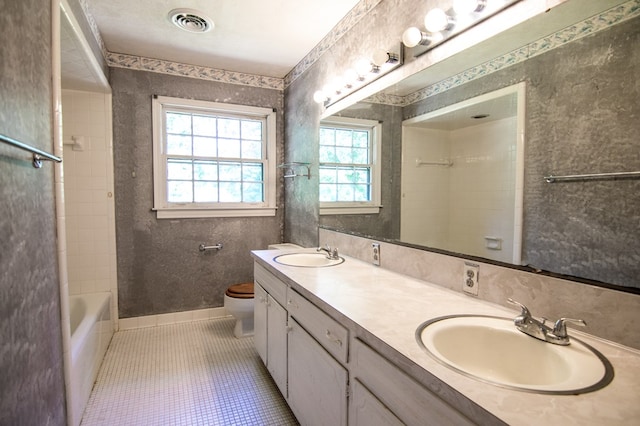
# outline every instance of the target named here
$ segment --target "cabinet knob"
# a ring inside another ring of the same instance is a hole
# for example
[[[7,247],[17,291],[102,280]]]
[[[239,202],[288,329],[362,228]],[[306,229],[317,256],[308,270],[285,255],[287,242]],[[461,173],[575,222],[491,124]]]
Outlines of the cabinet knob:
[[[326,330],[326,334],[325,335],[327,339],[341,347],[342,345],[342,341],[339,339],[333,336],[330,330]]]
[[[297,309],[300,307],[296,304],[290,299],[287,301],[287,305]]]

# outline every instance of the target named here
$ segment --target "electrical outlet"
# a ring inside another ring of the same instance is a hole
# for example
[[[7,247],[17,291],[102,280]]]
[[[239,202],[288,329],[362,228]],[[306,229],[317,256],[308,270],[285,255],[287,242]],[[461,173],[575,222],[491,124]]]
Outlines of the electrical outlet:
[[[465,262],[464,270],[463,285],[463,291],[466,293],[477,296],[478,295],[479,279],[479,265],[469,262]]]
[[[372,261],[374,265],[379,266],[380,266],[380,244],[378,243],[372,243]]]

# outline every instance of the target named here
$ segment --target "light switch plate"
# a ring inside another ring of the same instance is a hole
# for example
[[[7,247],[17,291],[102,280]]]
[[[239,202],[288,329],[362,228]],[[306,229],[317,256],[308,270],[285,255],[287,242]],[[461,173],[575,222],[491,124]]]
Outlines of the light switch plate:
[[[469,262],[464,262],[463,292],[476,296],[478,295],[479,283],[479,265]]]

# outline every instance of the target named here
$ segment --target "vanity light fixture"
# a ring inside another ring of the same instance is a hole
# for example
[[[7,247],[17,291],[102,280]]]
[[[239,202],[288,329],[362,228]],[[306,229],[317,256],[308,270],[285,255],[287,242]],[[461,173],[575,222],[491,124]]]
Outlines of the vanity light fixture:
[[[401,65],[403,61],[401,44],[397,52],[390,50],[381,49],[376,51],[370,58],[361,58],[354,63],[352,68],[347,69],[343,74],[335,77],[320,90],[317,90],[313,95],[314,101],[322,104],[326,107],[339,100],[356,90],[366,85]]]
[[[416,48],[413,52],[413,56],[417,57],[448,39],[470,28],[485,19],[521,0],[452,0],[450,8],[446,10],[442,8],[434,8],[428,11],[424,18],[425,33],[417,27],[410,27],[402,35],[403,44],[408,48]]]

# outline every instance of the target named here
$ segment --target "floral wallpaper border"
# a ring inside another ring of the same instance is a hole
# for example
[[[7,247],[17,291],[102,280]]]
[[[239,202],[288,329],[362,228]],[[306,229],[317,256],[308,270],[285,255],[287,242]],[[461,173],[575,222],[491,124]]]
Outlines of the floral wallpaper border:
[[[361,0],[316,47],[305,56],[283,79],[224,70],[111,52],[107,51],[96,24],[90,13],[85,0],[79,0],[95,37],[102,49],[108,66],[154,72],[268,89],[283,90],[308,69],[347,32],[382,0]],[[607,11],[505,54],[403,97],[386,94],[378,94],[366,99],[367,102],[401,106],[406,106],[518,63],[563,45],[640,15],[640,0],[631,0]]]

